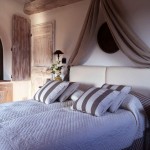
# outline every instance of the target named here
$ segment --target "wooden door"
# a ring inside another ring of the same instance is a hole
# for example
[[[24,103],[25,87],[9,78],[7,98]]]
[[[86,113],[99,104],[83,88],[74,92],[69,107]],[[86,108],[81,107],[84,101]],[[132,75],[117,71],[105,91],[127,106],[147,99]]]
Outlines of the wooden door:
[[[38,89],[40,85],[41,86],[46,82],[47,78],[51,78],[51,74],[47,72],[47,70],[52,64],[53,60],[53,56],[55,40],[55,21],[50,21],[50,22],[39,24],[32,26],[32,58],[31,77],[32,92],[33,96],[34,94]]]
[[[13,30],[12,37],[12,80],[16,81],[25,80],[29,80],[31,75],[31,24],[29,20],[25,18],[18,16],[14,15],[13,17],[13,21],[12,30]]]

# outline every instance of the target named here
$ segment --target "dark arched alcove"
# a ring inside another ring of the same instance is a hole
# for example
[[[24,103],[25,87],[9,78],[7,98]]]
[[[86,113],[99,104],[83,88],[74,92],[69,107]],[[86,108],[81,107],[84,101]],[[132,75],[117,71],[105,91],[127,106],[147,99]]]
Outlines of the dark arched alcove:
[[[117,52],[119,49],[117,45],[116,44],[115,40],[114,40],[109,28],[106,22],[100,27],[100,28],[98,32],[97,39],[99,45],[101,49],[105,52],[110,54],[113,53]]]
[[[3,80],[3,48],[1,38],[0,41],[0,80]]]

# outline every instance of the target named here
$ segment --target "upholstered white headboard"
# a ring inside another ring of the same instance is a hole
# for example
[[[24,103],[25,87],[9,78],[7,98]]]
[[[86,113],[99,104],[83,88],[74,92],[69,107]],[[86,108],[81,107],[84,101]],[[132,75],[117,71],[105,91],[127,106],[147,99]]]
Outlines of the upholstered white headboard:
[[[91,66],[72,66],[70,70],[70,81],[75,82],[79,82],[85,84],[92,85],[98,87],[102,86],[104,83],[122,85],[131,85],[133,90],[145,95],[146,96],[150,97],[150,69],[146,68],[142,69],[143,68],[122,67],[109,67]]]

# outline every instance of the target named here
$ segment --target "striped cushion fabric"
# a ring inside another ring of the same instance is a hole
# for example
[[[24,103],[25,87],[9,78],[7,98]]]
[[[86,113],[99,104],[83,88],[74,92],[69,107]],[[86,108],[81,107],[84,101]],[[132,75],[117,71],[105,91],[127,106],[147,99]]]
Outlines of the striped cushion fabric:
[[[78,90],[74,92],[70,97],[70,98],[72,101],[76,101],[82,96],[84,92],[82,90]]]
[[[125,93],[129,93],[131,90],[131,86],[121,85],[115,85],[105,84],[101,87],[104,88],[113,90],[120,91]]]
[[[65,90],[68,87],[69,83],[70,82],[64,82],[54,81],[50,81],[48,82],[41,88],[40,88],[34,96],[34,100],[35,100],[48,104],[53,103]]]
[[[137,92],[133,91],[132,91],[129,93],[135,96],[139,99],[142,104],[147,115],[150,122],[150,98],[143,95]]]
[[[63,102],[69,98],[69,96],[75,92],[79,86],[79,83],[70,82],[68,87],[67,88],[63,93],[58,99],[60,102]]]
[[[116,97],[119,93],[120,92],[106,89],[97,88],[93,87],[88,90],[74,103],[72,108],[73,110],[77,110],[83,112],[96,116],[100,116],[105,113],[112,103],[112,102]]]
[[[110,110],[108,111],[113,113],[117,111],[121,105],[122,103],[128,95],[127,93],[121,92],[120,92],[117,97],[113,102],[109,109]]]

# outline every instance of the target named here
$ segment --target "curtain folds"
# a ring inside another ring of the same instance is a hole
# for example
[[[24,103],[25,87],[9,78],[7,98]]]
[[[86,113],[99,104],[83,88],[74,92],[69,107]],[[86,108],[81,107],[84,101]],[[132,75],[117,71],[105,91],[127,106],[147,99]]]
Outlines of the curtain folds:
[[[91,0],[86,16],[81,32],[79,36],[78,41],[74,50],[69,60],[67,66],[68,64],[68,69],[66,74],[64,78],[64,80],[69,80],[69,76],[70,66],[82,64],[86,61],[90,53],[91,53],[89,48],[92,40],[94,36],[96,30],[96,26],[97,24],[99,11],[100,5],[100,0]]]
[[[68,62],[69,67],[71,65],[76,65],[83,64],[87,59],[88,53],[89,55],[88,47],[90,46],[91,42],[90,42],[93,38],[94,34],[96,30],[97,21],[98,21],[99,8],[100,4],[100,0],[91,0],[91,1],[85,20],[84,25],[83,25],[81,33],[80,33],[78,41],[74,50]]]
[[[91,0],[91,2],[86,16],[85,21],[80,34],[78,41],[74,50],[68,62],[68,72],[64,79],[64,80],[68,80],[69,74],[69,70],[70,66],[83,64],[87,59],[90,53],[91,49],[89,49],[92,39],[93,39],[96,28],[100,6],[100,1],[101,3],[101,9],[104,15],[104,17],[117,44],[121,51],[130,59],[134,62],[140,65],[140,67],[149,67],[150,69],[150,49],[130,28],[122,18],[117,10],[114,2],[117,2],[114,0]]]
[[[119,47],[123,52],[128,57],[133,61],[138,64],[139,64],[143,67],[150,67],[150,48],[134,33],[127,25],[121,17],[117,11],[117,10],[115,7],[115,5],[112,0],[101,0],[101,8],[105,18],[112,33]]]

